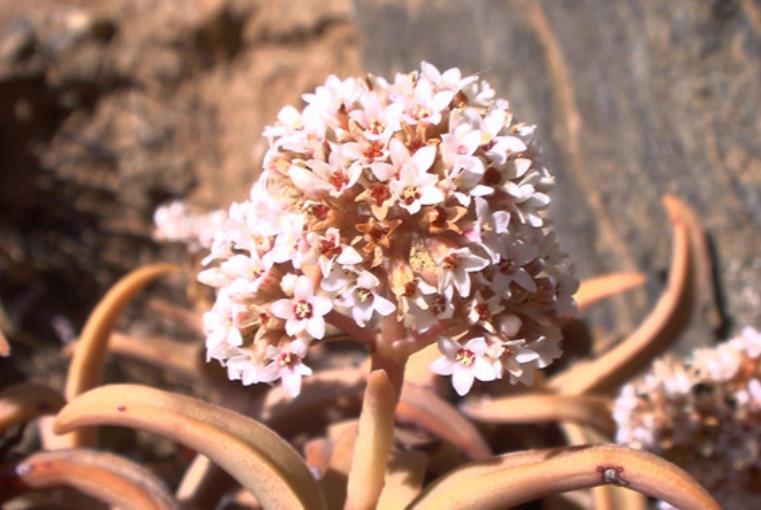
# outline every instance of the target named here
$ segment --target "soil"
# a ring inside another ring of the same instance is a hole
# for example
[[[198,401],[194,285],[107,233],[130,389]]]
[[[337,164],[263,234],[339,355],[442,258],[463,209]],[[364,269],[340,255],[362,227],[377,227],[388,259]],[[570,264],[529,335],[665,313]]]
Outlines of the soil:
[[[130,269],[146,262],[181,256],[178,251],[152,242],[153,212],[159,204],[181,197],[200,210],[214,209],[244,198],[257,173],[266,144],[259,134],[285,104],[299,104],[301,93],[314,88],[329,74],[354,75],[361,71],[351,0],[313,0],[298,2],[258,0],[0,0],[0,251],[0,315],[19,350],[72,339],[90,308],[105,288]]]

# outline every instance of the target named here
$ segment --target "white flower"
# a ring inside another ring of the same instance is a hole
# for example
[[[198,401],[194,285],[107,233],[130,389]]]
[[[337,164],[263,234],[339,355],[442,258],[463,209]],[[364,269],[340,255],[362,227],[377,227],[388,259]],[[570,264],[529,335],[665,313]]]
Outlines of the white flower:
[[[207,269],[198,274],[198,280],[207,285],[217,288],[228,286],[235,286],[237,293],[250,294],[255,294],[269,267],[259,256],[255,251],[249,255],[237,254],[224,261],[220,266]]]
[[[508,242],[503,245],[503,253],[504,257],[498,265],[492,277],[491,289],[498,294],[502,294],[509,291],[511,283],[515,283],[522,288],[531,292],[536,292],[538,288],[531,274],[526,270],[525,266],[534,260],[537,255],[537,250],[532,244],[524,242],[521,240],[515,240],[512,242]]]
[[[380,286],[380,280],[374,275],[368,271],[362,271],[358,275],[353,286],[350,287],[341,300],[341,305],[351,309],[351,314],[355,321],[359,326],[363,327],[371,320],[374,311],[383,316],[388,316],[396,310],[395,304],[374,291]]]
[[[463,78],[460,68],[451,68],[442,73],[433,65],[425,61],[421,62],[421,77],[429,81],[437,90],[447,90],[456,92],[465,87],[473,83],[477,80],[477,76],[468,76]]]
[[[452,384],[458,395],[463,396],[469,392],[475,379],[487,382],[497,379],[498,375],[495,371],[493,363],[487,358],[488,346],[484,337],[472,338],[463,346],[447,338],[441,337],[438,346],[443,355],[434,361],[430,367],[434,373],[445,376],[452,375]]]
[[[415,214],[420,211],[421,206],[441,203],[444,199],[444,193],[437,187],[438,179],[437,175],[426,172],[433,163],[436,153],[435,146],[426,146],[417,150],[403,166],[398,179],[391,181],[391,191],[401,207],[411,214]]]
[[[298,263],[300,265],[317,262],[324,277],[328,277],[332,270],[334,261],[343,266],[359,264],[364,259],[354,248],[341,242],[340,235],[340,231],[336,228],[331,227],[327,229],[324,235],[313,232],[309,232],[306,237],[309,250],[303,255]]]
[[[454,96],[455,92],[450,90],[435,92],[430,82],[424,78],[420,78],[415,86],[413,96],[406,98],[405,112],[403,117],[405,121],[411,124],[421,123],[432,124],[438,124],[441,120],[441,111],[448,106]]]
[[[364,130],[364,137],[369,140],[386,142],[392,134],[400,129],[400,124],[403,107],[400,103],[392,103],[387,105],[383,105],[380,98],[375,95],[364,96],[360,101],[363,108],[353,110],[349,115],[351,119],[358,123]]]
[[[526,346],[525,340],[513,340],[504,342],[500,346],[502,350],[500,357],[502,368],[510,374],[512,383],[519,381],[525,384],[532,384],[534,375],[536,368],[534,364],[539,358],[539,354]]]
[[[485,170],[483,163],[479,157],[473,155],[481,143],[482,135],[480,131],[474,128],[469,124],[464,122],[460,122],[461,116],[453,112],[450,118],[450,132],[442,135],[441,140],[440,148],[442,159],[447,166],[451,168],[450,175],[457,175],[462,168],[475,174],[483,174]]]
[[[469,248],[465,247],[451,250],[437,261],[441,268],[440,287],[445,288],[453,284],[461,296],[466,297],[470,295],[471,283],[470,273],[480,271],[484,269],[489,263],[488,260],[473,254]]]
[[[303,215],[291,214],[283,215],[281,222],[282,228],[275,238],[274,244],[271,250],[262,257],[266,264],[278,263],[282,263],[290,261],[299,261],[296,257],[297,252],[303,248],[305,219]]]
[[[380,161],[372,163],[370,167],[373,174],[379,181],[386,182],[398,177],[403,167],[411,158],[410,154],[404,143],[397,139],[392,139],[389,144],[389,155],[392,163]],[[426,169],[430,167],[435,157],[435,148],[432,155],[429,150],[417,157],[420,165],[428,163]],[[431,160],[429,162],[421,159],[422,155]]]
[[[467,308],[468,311],[467,318],[468,323],[472,325],[479,325],[491,333],[496,333],[494,322],[494,318],[505,309],[501,303],[502,297],[497,294],[486,300],[481,296],[480,292],[476,292],[474,298],[468,303]]]
[[[375,322],[398,321],[399,338],[376,337],[380,343],[419,335],[422,342],[449,325],[459,325],[458,338],[467,343],[452,374],[468,374],[470,360],[481,367],[480,377],[487,379],[509,372],[511,382],[526,381],[559,356],[560,320],[573,313],[576,282],[571,264],[560,250],[551,227],[543,219],[554,182],[552,173],[541,164],[533,126],[515,122],[507,100],[497,99],[491,86],[454,68],[443,71],[424,61],[417,72],[396,75],[392,83],[381,77],[339,79],[333,75],[311,93],[303,94],[304,108],[283,107],[275,124],[263,130],[269,144],[259,177],[246,200],[231,205],[228,211],[202,229],[181,207],[157,214],[157,221],[175,236],[197,234],[201,243],[210,247],[198,278],[215,289],[217,302],[206,317],[207,355],[227,366],[229,377],[249,384],[283,378],[294,394],[306,369],[301,362],[309,341],[325,337],[328,317],[333,326],[344,324],[349,316],[369,337],[379,335]],[[456,375],[460,391],[479,375]]]
[[[289,175],[294,184],[307,194],[314,194],[324,190],[334,197],[338,197],[355,185],[361,173],[362,168],[358,162],[347,163],[341,154],[338,146],[334,145],[329,158],[329,162],[313,159],[306,162],[308,169],[298,165],[292,165],[289,170]]]
[[[264,364],[256,358],[250,350],[245,349],[237,349],[234,354],[229,354],[226,365],[229,380],[240,380],[245,387],[252,384],[263,382],[261,378],[264,368]]]
[[[315,295],[312,283],[306,276],[299,276],[294,287],[294,294],[292,299],[281,299],[272,303],[271,309],[274,316],[286,320],[285,329],[288,336],[296,336],[304,332],[316,339],[322,339],[325,333],[325,322],[324,317],[332,308],[332,300],[326,297]]]
[[[233,346],[240,346],[244,342],[238,324],[236,306],[224,293],[217,301],[212,309],[203,314],[203,326],[206,337],[206,349],[211,350],[222,344]]]
[[[410,301],[409,313],[405,317],[405,322],[407,326],[412,328],[419,332],[424,332],[438,320],[448,319],[453,317],[455,313],[453,295],[454,291],[451,285],[439,288],[429,284],[423,280],[416,283],[420,293],[417,298]]]
[[[510,219],[510,214],[505,211],[496,211],[492,213],[486,200],[480,197],[475,197],[476,220],[464,233],[469,240],[481,246],[488,254],[494,263],[498,262],[503,255],[505,243],[505,235],[508,231],[508,226]]]
[[[302,363],[307,351],[307,344],[302,340],[296,339],[280,347],[268,346],[267,351],[267,356],[272,362],[262,369],[260,375],[260,380],[264,382],[269,382],[280,379],[286,391],[291,397],[295,397],[300,393],[302,377],[312,375],[312,369]]]
[[[327,79],[325,85],[317,87],[314,93],[307,93],[302,95],[302,99],[309,104],[313,104],[322,114],[326,119],[330,120],[334,118],[341,107],[350,107],[361,96],[361,88],[356,79],[350,78],[343,80],[334,75],[330,75]]]

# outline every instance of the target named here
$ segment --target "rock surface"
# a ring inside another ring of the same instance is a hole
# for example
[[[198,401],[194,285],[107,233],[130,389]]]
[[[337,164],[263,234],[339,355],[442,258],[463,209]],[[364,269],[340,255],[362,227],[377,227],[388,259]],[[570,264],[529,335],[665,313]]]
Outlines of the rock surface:
[[[0,0],[0,301],[14,326],[34,329],[60,315],[74,322],[53,327],[61,337],[72,333],[95,298],[121,274],[140,263],[168,256],[150,239],[154,207],[174,197],[186,197],[200,209],[214,208],[245,196],[264,152],[261,130],[285,103],[298,104],[300,94],[322,82],[328,74],[355,75],[365,70],[384,75],[416,68],[422,59],[483,74],[523,119],[540,125],[547,164],[559,175],[552,211],[567,250],[575,255],[581,276],[638,267],[651,275],[649,286],[598,310],[595,321],[614,331],[630,331],[656,299],[669,259],[669,230],[659,197],[674,191],[699,210],[715,253],[717,283],[728,324],[698,316],[689,343],[707,342],[742,324],[761,325],[761,87],[761,4],[754,0],[680,1],[666,3],[485,1],[305,0],[297,3],[265,0]]]
[[[301,93],[323,82],[328,74],[352,75],[361,73],[352,6],[349,0],[313,0],[300,2],[297,9],[289,2],[260,0],[31,0],[0,0],[0,254],[0,297],[15,327],[32,328],[58,314],[74,319],[74,328],[97,296],[119,276],[135,265],[167,256],[151,239],[153,210],[171,198],[187,198],[200,209],[216,208],[245,197],[258,171],[265,144],[259,133],[285,103],[299,103]],[[46,310],[42,321],[35,311]]]
[[[363,63],[369,72],[384,74],[415,68],[422,58],[442,67],[457,66],[487,77],[499,94],[508,97],[519,118],[539,125],[547,164],[558,174],[552,213],[565,246],[575,256],[581,277],[621,269],[641,269],[654,277],[668,268],[670,230],[659,198],[671,191],[692,205],[702,219],[714,251],[718,288],[729,323],[711,322],[699,314],[688,343],[704,343],[744,324],[761,325],[761,118],[761,4],[756,0],[645,2],[610,2],[603,0],[579,2],[533,1],[495,2],[356,0]],[[616,302],[609,326],[620,332],[629,329],[653,303],[661,286],[653,279],[646,292]]]

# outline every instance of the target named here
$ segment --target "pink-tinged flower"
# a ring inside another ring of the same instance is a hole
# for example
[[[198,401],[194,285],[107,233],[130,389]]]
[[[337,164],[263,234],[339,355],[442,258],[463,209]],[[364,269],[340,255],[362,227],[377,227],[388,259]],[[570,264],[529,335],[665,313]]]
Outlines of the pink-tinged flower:
[[[484,337],[471,338],[464,346],[448,338],[441,337],[438,343],[439,350],[443,355],[434,361],[430,367],[434,373],[445,376],[452,375],[452,384],[458,395],[463,396],[469,392],[475,379],[486,382],[494,380],[498,378],[493,362],[488,356],[489,348]]]
[[[418,332],[424,332],[439,320],[448,319],[453,317],[455,313],[453,295],[454,291],[452,285],[439,288],[429,284],[423,280],[417,282],[418,292],[412,294],[411,298],[406,303],[409,308],[409,312],[405,319],[406,325],[414,329]]]
[[[324,85],[317,87],[314,93],[307,93],[302,95],[302,98],[306,103],[314,105],[323,115],[328,120],[335,118],[340,108],[351,108],[354,102],[361,97],[361,87],[355,78],[350,78],[343,80],[334,75],[330,75],[327,79]]]
[[[402,169],[410,160],[411,156],[404,143],[397,139],[392,139],[389,144],[389,149],[390,163],[381,161],[376,162],[371,164],[370,167],[373,174],[379,181],[386,182],[398,177],[401,173]],[[418,156],[420,166],[428,161],[420,160],[422,155],[429,158],[430,162],[425,169],[426,170],[431,166],[435,157],[435,148],[432,157],[430,149],[426,149],[428,151]]]
[[[451,250],[437,261],[441,269],[440,284],[440,288],[445,288],[454,285],[460,295],[464,297],[470,296],[471,282],[470,273],[481,271],[489,264],[488,260],[476,255],[467,247],[457,249]]]
[[[535,363],[539,358],[539,354],[527,347],[525,340],[514,340],[503,342],[500,346],[501,350],[500,359],[502,368],[507,371],[510,375],[511,382],[521,382],[528,385],[532,384],[534,375],[537,367]]]
[[[393,313],[396,309],[394,303],[377,293],[376,291],[380,286],[380,280],[373,274],[368,271],[363,271],[358,274],[354,284],[344,295],[340,305],[350,309],[352,317],[359,326],[364,327],[371,319],[375,312],[382,316],[387,316]]]
[[[304,376],[308,376],[312,374],[311,368],[303,364],[303,359],[306,355],[308,346],[303,340],[298,339],[277,347],[271,345],[267,347],[267,357],[272,361],[268,365],[261,370],[260,379],[263,382],[269,382],[280,379],[286,391],[291,397],[295,397],[300,393],[302,378]]]
[[[281,229],[275,238],[272,249],[263,256],[263,260],[268,264],[275,263],[283,263],[291,261],[298,261],[296,254],[302,247],[304,240],[304,234],[305,216],[296,214],[287,214],[282,217],[281,222]]]
[[[310,158],[322,158],[324,151],[323,147],[327,126],[324,118],[317,106],[309,105],[301,112],[292,107],[285,107],[278,115],[279,125],[266,128],[264,134],[270,141],[271,145],[280,149],[306,154]]]
[[[453,98],[455,93],[454,91],[443,91],[435,92],[430,82],[426,79],[419,79],[415,86],[413,96],[407,99],[405,107],[404,120],[411,124],[423,123],[430,124],[438,124],[441,120],[441,111],[447,107]]]
[[[474,298],[467,304],[467,320],[470,325],[477,325],[482,327],[491,333],[496,333],[494,318],[506,308],[501,303],[502,297],[498,295],[494,295],[487,300],[482,297],[480,292],[476,292]]]
[[[379,97],[375,95],[364,96],[360,101],[363,108],[356,109],[349,113],[349,117],[357,123],[364,130],[363,135],[367,140],[387,142],[392,134],[400,129],[401,116],[403,111],[403,106],[399,103],[392,103],[384,105]]]
[[[315,295],[312,282],[305,276],[299,276],[294,286],[294,294],[292,299],[281,299],[272,303],[271,310],[274,316],[286,320],[285,329],[288,336],[296,336],[305,332],[315,339],[320,339],[324,337],[326,327],[324,317],[332,308],[332,300],[323,296]]]
[[[337,145],[329,157],[329,162],[314,159],[306,162],[307,168],[297,165],[290,165],[289,176],[295,185],[304,192],[311,195],[321,192],[327,192],[333,197],[338,197],[355,185],[361,174],[362,169],[360,164],[356,162],[347,162],[341,155]]]
[[[450,175],[457,175],[462,169],[478,175],[483,174],[485,170],[482,160],[473,154],[481,144],[482,133],[465,122],[461,122],[461,117],[454,112],[450,118],[450,132],[441,136],[440,152],[445,165],[450,168]]]
[[[259,285],[270,267],[259,256],[255,251],[247,255],[240,254],[232,256],[226,260],[219,266],[207,269],[200,272],[197,277],[200,282],[215,288],[219,288],[230,285],[235,284],[236,288],[245,293],[250,294],[255,294],[258,290]]]
[[[421,77],[427,80],[438,90],[447,90],[456,92],[465,87],[473,83],[477,80],[477,76],[472,75],[463,78],[460,68],[450,68],[442,73],[433,65],[425,61],[421,62]]]
[[[332,270],[334,262],[344,266],[348,266],[358,264],[363,261],[363,257],[352,247],[342,243],[339,229],[331,227],[327,229],[324,235],[313,232],[309,232],[306,237],[309,248],[307,252],[301,258],[299,265],[317,262],[321,270],[323,277],[328,277]]]
[[[504,253],[505,235],[508,231],[508,226],[510,219],[510,214],[505,211],[496,211],[492,213],[486,200],[480,197],[475,197],[476,220],[469,228],[464,231],[465,236],[471,241],[482,247],[487,253],[494,263],[498,263]]]
[[[264,365],[262,361],[258,359],[250,349],[237,349],[234,354],[229,354],[226,363],[227,372],[229,380],[240,380],[243,385],[247,386],[258,383],[263,381],[261,377],[264,369]]]
[[[398,179],[392,181],[390,186],[392,194],[397,200],[398,205],[411,214],[417,214],[423,205],[432,205],[444,201],[444,193],[437,187],[438,177],[434,174],[426,172],[432,165],[435,158],[436,150],[434,146],[426,146],[417,150],[402,168]]]
[[[226,294],[222,294],[217,300],[213,308],[203,314],[203,326],[206,337],[206,342],[207,354],[222,344],[236,347],[242,345],[243,338],[239,328],[237,317],[238,312],[236,304],[232,302]]]
[[[531,244],[516,240],[512,242],[508,242],[504,244],[504,257],[497,266],[492,277],[491,289],[498,294],[504,294],[510,290],[510,286],[514,283],[526,290],[532,292],[537,291],[538,287],[531,274],[525,267],[537,257],[537,251],[535,246]]]
[[[274,126],[264,129],[269,143],[261,173],[247,200],[231,206],[215,233],[200,279],[216,289],[217,303],[208,318],[209,356],[227,364],[229,376],[247,383],[280,377],[278,366],[298,367],[304,353],[288,351],[287,342],[296,339],[307,342],[324,336],[330,311],[350,317],[371,336],[378,333],[374,323],[384,317],[398,322],[400,338],[460,323],[468,330],[462,341],[483,334],[488,351],[481,353],[478,341],[470,352],[464,346],[460,365],[469,363],[466,350],[491,367],[487,378],[509,372],[511,381],[525,381],[559,355],[560,320],[573,311],[576,282],[566,256],[559,250],[551,227],[543,221],[553,174],[541,164],[532,126],[515,122],[507,101],[498,98],[487,83],[454,69],[443,71],[424,61],[417,72],[396,75],[392,83],[378,76],[343,80],[332,76],[312,93],[303,95],[306,105],[301,111],[291,107],[282,109]],[[268,346],[278,346],[277,356],[290,352],[279,366],[265,356]],[[748,401],[757,393],[754,386],[745,385]],[[379,334],[377,342],[395,341]],[[336,316],[335,324],[351,325]]]

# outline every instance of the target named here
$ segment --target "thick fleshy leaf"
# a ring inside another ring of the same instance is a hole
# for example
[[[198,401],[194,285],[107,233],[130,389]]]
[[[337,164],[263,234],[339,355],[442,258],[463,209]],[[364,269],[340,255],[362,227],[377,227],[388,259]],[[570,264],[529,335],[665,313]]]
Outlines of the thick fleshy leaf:
[[[94,389],[74,399],[59,413],[55,423],[55,432],[64,433],[82,427],[97,425],[119,425],[151,431],[179,442],[210,458],[252,493],[267,508],[324,508],[325,504],[322,492],[301,458],[292,447],[271,430],[258,422],[226,409],[192,398],[137,385],[110,385]]]
[[[490,448],[476,427],[453,406],[430,390],[413,384],[404,384],[399,402],[396,409],[396,416],[399,421],[414,424],[432,434],[451,443],[464,452],[472,459],[481,459],[492,455]]]
[[[5,357],[9,356],[11,352],[10,345],[2,330],[0,330],[0,357]]]
[[[35,383],[20,383],[6,388],[0,392],[0,434],[10,427],[30,420],[41,415],[55,414],[65,403],[63,396],[58,392],[44,385]]]
[[[199,454],[193,460],[186,470],[181,481],[175,492],[176,500],[185,508],[216,508],[218,503],[225,494],[237,485],[234,479],[226,472],[208,458]]]
[[[170,264],[155,264],[140,268],[129,273],[117,282],[98,303],[86,322],[79,340],[78,347],[73,354],[67,377],[65,392],[66,399],[70,400],[82,393],[100,384],[107,343],[115,324],[121,313],[135,295],[146,286],[158,278],[171,272],[179,270],[177,266]]]
[[[568,421],[589,426],[607,435],[613,435],[614,425],[610,411],[611,401],[606,397],[546,394],[538,393],[522,394],[468,401],[461,405],[462,412],[474,420],[493,423],[528,423]]]
[[[396,510],[405,508],[417,497],[421,490],[426,469],[427,457],[423,452],[414,451],[392,453],[389,460],[382,491],[376,507],[377,510]]]
[[[101,382],[108,341],[113,328],[121,313],[139,291],[158,278],[168,273],[179,270],[175,265],[162,263],[147,266],[137,269],[124,276],[112,287],[98,303],[85,324],[79,340],[78,347],[74,352],[69,366],[64,393],[66,399],[70,400],[89,389],[98,386]],[[43,431],[43,435],[51,438],[51,444],[46,446],[53,448],[70,448],[94,444],[95,433],[79,431],[63,437],[55,437]]]
[[[183,307],[161,298],[153,298],[148,301],[148,307],[151,311],[155,312],[164,317],[184,326],[189,330],[203,336],[204,334],[203,320],[202,315],[189,308]]]
[[[141,361],[160,368],[169,369],[190,377],[198,377],[199,361],[200,357],[198,345],[181,342],[170,338],[157,336],[134,336],[114,331],[110,336],[107,345],[107,353],[118,355]],[[64,355],[71,355],[78,346],[79,341],[68,345],[64,351]]]
[[[672,464],[652,454],[619,446],[605,445],[562,448],[521,453],[524,463],[500,468],[500,458],[480,462],[480,472],[465,467],[434,482],[409,508],[417,510],[438,509],[444,507],[454,510],[476,508],[483,510],[508,508],[540,498],[546,495],[606,484],[621,485],[663,500],[683,510],[720,510],[719,506],[707,492],[684,471]]]
[[[594,444],[607,444],[609,441],[609,437],[602,438],[591,429],[577,423],[571,422],[560,422],[560,428],[567,441],[569,446],[580,446]],[[596,510],[615,510],[616,492],[624,489],[613,485],[605,484],[589,488],[590,489],[568,492],[564,494],[582,494],[587,493],[591,499],[592,507]],[[635,492],[644,498],[647,496]],[[623,506],[624,510],[629,510],[629,509]]]
[[[373,370],[369,375],[360,415],[357,436],[352,457],[351,467],[348,478],[345,510],[351,510],[375,508],[383,486],[386,467],[391,449],[394,426],[394,410],[396,403],[396,391],[388,376],[384,370]]]
[[[594,277],[581,281],[579,288],[575,295],[577,306],[580,311],[608,297],[625,292],[642,285],[646,282],[646,278],[644,274],[639,272],[619,272]]]
[[[693,279],[689,239],[681,208],[669,199],[665,203],[673,228],[673,240],[672,257],[667,287],[651,312],[638,328],[612,349],[591,361],[577,362],[571,367],[553,377],[548,383],[549,388],[563,394],[582,394],[587,392],[608,389],[616,386],[641,370],[659,353],[674,341],[687,324],[692,310],[693,292]]]
[[[162,482],[144,468],[120,456],[108,453],[88,450],[60,450],[56,451],[36,453],[15,464],[13,472],[7,474],[9,491],[0,491],[0,501],[11,498],[28,491],[41,490],[66,486],[74,488],[109,505],[121,508],[132,508],[150,510],[176,509],[178,506]]]

